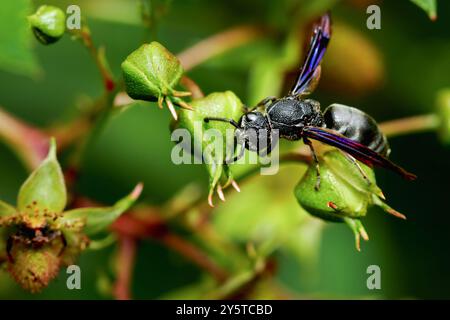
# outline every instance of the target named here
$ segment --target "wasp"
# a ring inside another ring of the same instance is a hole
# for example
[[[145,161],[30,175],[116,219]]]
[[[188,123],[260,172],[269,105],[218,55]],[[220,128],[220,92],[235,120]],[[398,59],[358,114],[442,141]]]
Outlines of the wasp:
[[[408,180],[414,180],[417,176],[408,172],[388,159],[390,149],[387,139],[380,129],[376,121],[369,115],[358,109],[340,104],[332,104],[322,112],[319,102],[308,97],[316,88],[320,78],[321,70],[321,63],[331,37],[331,19],[329,13],[325,13],[314,25],[313,31],[308,50],[296,81],[294,85],[287,95],[281,98],[269,97],[263,100],[254,107],[247,110],[237,123],[232,119],[208,117],[203,121],[220,121],[229,123],[235,127],[235,137],[237,142],[241,147],[241,152],[230,161],[236,161],[244,155],[245,149],[256,152],[261,156],[269,154],[276,142],[273,138],[272,131],[277,130],[280,138],[291,140],[302,140],[310,149],[317,171],[317,182],[315,187],[318,191],[320,184],[320,177],[319,162],[311,140],[316,140],[320,142],[340,149],[358,168],[360,173],[366,178],[356,159],[370,167],[377,166],[392,170]],[[262,148],[259,140],[268,137],[268,141]],[[251,138],[256,134],[256,139]]]

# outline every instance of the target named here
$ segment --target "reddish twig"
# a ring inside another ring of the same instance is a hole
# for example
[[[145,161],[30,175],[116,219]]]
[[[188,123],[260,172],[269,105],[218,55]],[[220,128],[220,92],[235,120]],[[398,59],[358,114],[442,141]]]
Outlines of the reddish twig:
[[[160,214],[155,214],[155,209],[147,207],[142,207],[137,211],[132,211],[127,214],[121,216],[113,225],[112,230],[123,236],[133,237],[139,239],[152,238],[161,242],[212,275],[218,282],[223,282],[227,277],[227,273],[207,256],[201,249],[177,235],[170,232],[166,222],[160,217]]]
[[[112,92],[115,87],[115,83],[114,78],[110,70],[109,65],[107,61],[105,56],[105,52],[103,47],[97,48],[93,43],[93,42],[89,28],[85,24],[82,29],[78,30],[79,29],[69,30],[72,34],[80,39],[91,55],[101,75],[103,80],[103,84],[106,92]]]
[[[433,114],[428,114],[424,115],[415,116],[393,120],[384,122],[379,125],[383,133],[390,137],[395,136],[403,135],[412,133],[428,131],[437,129],[439,125],[439,119],[437,115]]]
[[[220,283],[226,280],[228,276],[227,272],[225,271],[215,263],[205,254],[197,247],[175,234],[167,233],[158,239],[168,247],[172,249],[191,261],[213,276]]]
[[[245,25],[243,26],[237,26],[214,35],[199,42],[193,46],[185,50],[177,55],[185,70],[189,70],[213,57],[261,37],[265,34],[264,29],[260,28],[262,27]]]
[[[126,236],[120,236],[119,241],[119,248],[116,264],[117,262],[117,277],[113,293],[116,299],[121,300],[127,300],[131,299],[131,290],[132,276],[135,262],[137,247],[137,242],[134,238]]]
[[[204,95],[201,89],[196,82],[195,82],[190,78],[186,76],[183,76],[181,79],[180,83],[190,92],[191,92],[193,100],[194,99],[196,99],[204,97]]]
[[[49,142],[49,137],[39,129],[17,118],[3,110],[0,108],[0,138],[12,148],[23,162],[27,168],[31,170],[37,167],[45,158],[48,152]]]

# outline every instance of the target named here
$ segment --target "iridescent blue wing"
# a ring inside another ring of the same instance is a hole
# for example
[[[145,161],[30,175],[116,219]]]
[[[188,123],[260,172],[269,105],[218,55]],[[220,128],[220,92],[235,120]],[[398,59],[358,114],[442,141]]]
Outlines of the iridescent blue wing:
[[[415,175],[406,171],[383,156],[363,145],[355,141],[345,137],[329,129],[314,127],[303,127],[303,135],[307,137],[321,142],[335,147],[353,156],[353,157],[369,166],[376,166],[385,168],[395,172],[408,180],[412,180],[417,179]]]
[[[312,92],[320,76],[320,64],[329,42],[331,35],[331,22],[330,15],[327,13],[321,17],[320,22],[315,25],[314,31],[306,57],[296,82],[290,92],[291,95],[308,94]]]

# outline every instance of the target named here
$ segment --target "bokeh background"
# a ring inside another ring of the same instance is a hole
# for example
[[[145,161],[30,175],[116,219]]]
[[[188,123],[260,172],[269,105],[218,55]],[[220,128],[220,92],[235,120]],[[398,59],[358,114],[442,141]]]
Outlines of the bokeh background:
[[[276,30],[275,34],[234,49],[194,68],[189,74],[205,92],[232,90],[248,105],[282,87],[285,93],[296,72],[292,62],[281,68],[274,61],[283,56],[281,35],[294,24],[301,28],[326,9],[331,9],[334,25],[334,34],[324,62],[322,80],[314,95],[325,107],[335,101],[360,108],[381,121],[435,112],[437,92],[450,86],[450,2],[438,2],[438,19],[432,22],[422,10],[408,0],[386,1],[226,0],[175,0],[163,11],[155,29],[150,32],[142,25],[138,1],[126,0],[64,1],[45,1],[63,8],[70,4],[78,4],[89,24],[95,43],[104,45],[114,75],[120,76],[120,62],[143,42],[156,39],[176,53],[215,33],[240,24],[266,25]],[[450,298],[449,211],[450,152],[433,132],[403,136],[391,139],[392,159],[419,176],[418,181],[408,182],[389,172],[377,170],[377,180],[392,206],[407,215],[408,221],[397,220],[378,209],[371,209],[363,221],[371,240],[362,244],[362,253],[355,250],[352,232],[344,225],[326,223],[310,217],[298,206],[293,194],[293,188],[305,170],[304,165],[284,165],[277,176],[262,177],[258,175],[243,182],[241,194],[229,192],[227,203],[218,205],[210,217],[210,224],[218,235],[245,253],[245,242],[280,241],[272,255],[274,263],[273,277],[261,280],[247,297],[264,298]],[[202,165],[175,165],[170,161],[171,143],[169,127],[170,114],[150,103],[138,103],[122,112],[114,113],[87,152],[76,188],[77,192],[103,203],[110,203],[128,192],[137,181],[144,181],[145,187],[141,202],[156,205],[164,203],[192,182],[206,192],[208,177]],[[30,37],[32,32],[11,25],[5,17],[0,22],[0,104],[5,110],[34,125],[43,127],[76,117],[82,107],[102,94],[102,84],[94,63],[85,49],[67,36],[54,45],[45,47]],[[198,298],[211,288],[211,278],[189,261],[155,240],[140,241],[133,278],[132,295],[140,299],[173,298]],[[116,245],[101,250],[83,253],[78,261],[82,271],[82,290],[67,290],[65,270],[46,290],[36,295],[27,294],[4,272],[0,272],[0,298],[55,299],[109,299],[114,278]],[[28,173],[7,145],[0,143],[0,198],[13,203],[18,189]],[[370,291],[366,288],[367,266],[377,264],[382,270],[382,289]],[[374,3],[381,7],[381,30],[368,30],[366,8]],[[10,1],[1,5],[14,5],[24,16],[43,2],[35,0],[27,10],[27,1]],[[173,230],[187,239],[202,244],[200,238],[175,224]],[[4,59],[2,52],[16,52],[16,61]],[[302,55],[287,60],[299,64]],[[24,52],[23,41],[33,45]],[[157,5],[165,6],[165,1],[156,1]]]

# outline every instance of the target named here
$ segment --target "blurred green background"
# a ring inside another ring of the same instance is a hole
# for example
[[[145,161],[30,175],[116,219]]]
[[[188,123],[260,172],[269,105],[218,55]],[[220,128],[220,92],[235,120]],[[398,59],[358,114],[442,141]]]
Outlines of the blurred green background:
[[[440,143],[434,132],[391,138],[392,159],[419,176],[417,181],[407,182],[388,172],[377,170],[377,180],[392,206],[407,215],[408,221],[397,220],[378,209],[371,210],[363,221],[371,240],[362,244],[362,252],[355,251],[352,233],[342,224],[327,224],[307,216],[297,204],[292,189],[306,168],[298,165],[286,165],[276,177],[255,176],[241,185],[242,193],[228,193],[228,202],[213,211],[212,224],[220,235],[242,246],[249,240],[282,236],[284,240],[273,254],[276,262],[275,281],[280,289],[296,298],[450,298],[450,257],[448,253],[450,217],[448,208],[450,151]],[[324,107],[334,102],[355,106],[371,114],[379,121],[434,112],[437,91],[450,86],[450,2],[439,1],[437,21],[432,22],[423,11],[409,1],[324,1],[227,0],[174,0],[158,22],[156,31],[150,34],[141,23],[138,1],[124,0],[68,1],[45,1],[63,8],[70,4],[78,4],[89,23],[95,43],[104,45],[114,75],[120,76],[120,62],[144,41],[156,39],[176,53],[215,33],[239,24],[264,24],[281,31],[288,28],[298,16],[285,14],[299,3],[311,17],[331,8],[335,28],[329,51],[325,57],[322,80],[314,96]],[[81,178],[76,187],[79,193],[108,204],[129,191],[136,182],[143,180],[145,187],[141,201],[153,204],[163,203],[189,183],[199,183],[206,191],[208,176],[201,165],[174,166],[170,159],[172,144],[168,126],[170,114],[149,103],[140,103],[122,112],[113,114],[104,129],[91,146],[83,163]],[[101,95],[102,87],[98,73],[86,50],[67,36],[55,45],[44,47],[31,38],[31,31],[10,26],[8,19],[0,19],[0,51],[16,52],[17,61],[6,61],[0,53],[0,104],[5,110],[30,123],[42,127],[75,117],[83,105]],[[197,67],[188,73],[206,92],[232,90],[247,104],[255,103],[258,73],[269,74],[274,84],[286,78],[288,87],[296,68],[281,71],[265,62],[280,54],[280,44],[262,39],[228,52]],[[176,253],[153,240],[140,242],[132,290],[133,298],[148,299],[169,297],[194,298],[208,286],[204,272]],[[41,294],[31,295],[19,288],[5,271],[0,274],[0,298],[111,299],[108,289],[114,276],[112,269],[115,246],[103,250],[83,253],[78,261],[82,271],[82,290],[67,291],[65,270]],[[0,198],[14,203],[17,191],[28,172],[6,145],[0,143]],[[382,290],[371,290],[366,288],[367,266],[380,265],[382,273]],[[381,7],[381,30],[368,30],[366,8],[374,2]],[[25,15],[28,1],[8,1],[0,5],[13,5]],[[262,284],[253,297],[273,297],[273,292]],[[32,44],[30,51],[21,49],[28,38]],[[195,240],[195,236],[179,230],[184,237]],[[44,2],[34,0],[33,8]]]

